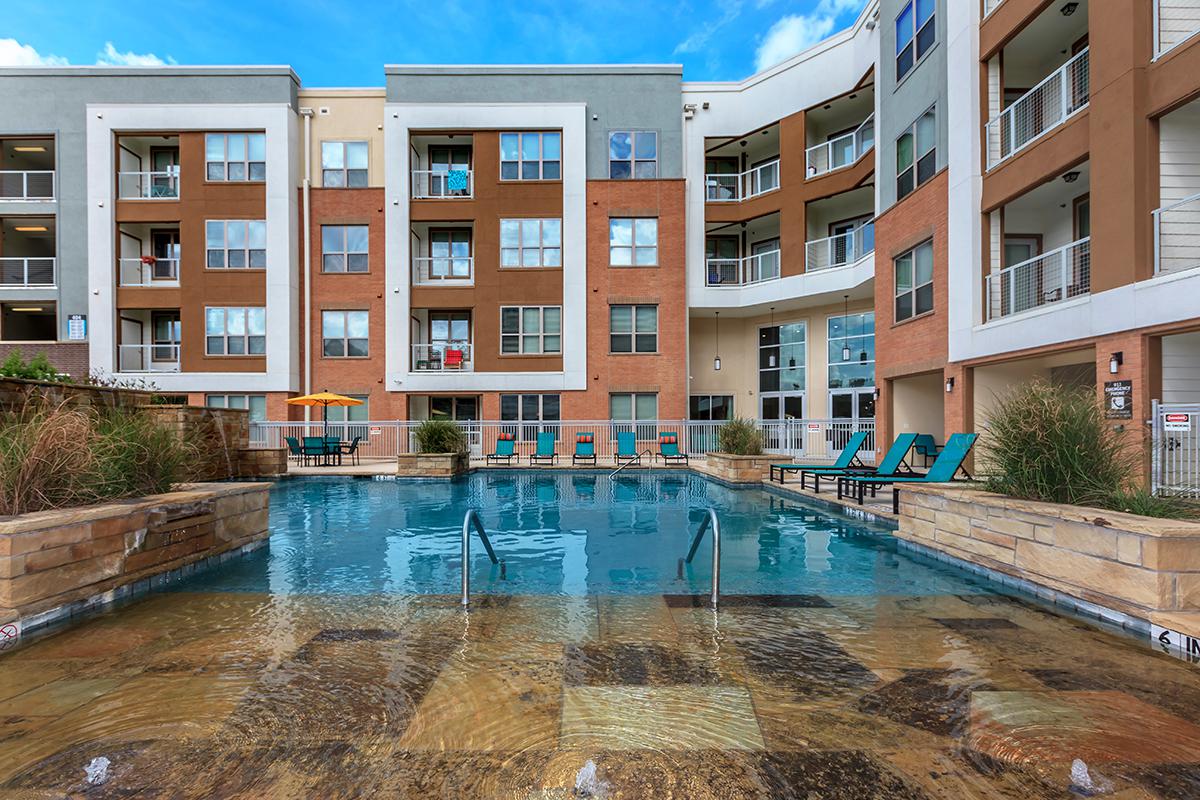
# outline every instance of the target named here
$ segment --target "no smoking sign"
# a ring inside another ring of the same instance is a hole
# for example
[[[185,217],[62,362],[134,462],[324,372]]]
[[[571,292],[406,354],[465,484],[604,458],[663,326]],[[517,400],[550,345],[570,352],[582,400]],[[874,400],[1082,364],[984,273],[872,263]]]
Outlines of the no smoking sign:
[[[20,639],[21,633],[19,625],[15,623],[0,625],[0,652],[10,649],[16,645]]]

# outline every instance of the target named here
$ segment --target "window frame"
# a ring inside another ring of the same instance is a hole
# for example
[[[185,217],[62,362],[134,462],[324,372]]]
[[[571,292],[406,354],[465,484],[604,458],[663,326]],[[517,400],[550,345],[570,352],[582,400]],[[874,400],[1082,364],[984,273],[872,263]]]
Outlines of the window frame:
[[[897,15],[894,22],[896,48],[895,59],[897,85],[915,70],[927,53],[931,51],[936,44],[936,0],[929,0],[932,9],[923,24],[918,19],[919,4],[922,0],[908,0]],[[910,13],[910,24],[911,32],[907,33],[901,48],[900,22],[906,13]],[[906,66],[902,67],[901,62],[904,54],[911,49]],[[923,36],[926,44],[921,46]],[[928,30],[929,36],[925,35]]]
[[[876,376],[876,349],[875,312],[871,310],[827,315],[826,320],[826,387],[832,392],[843,392],[875,387]],[[856,386],[849,383],[835,385],[833,375],[834,368],[846,366],[870,365],[871,375],[870,382]],[[871,339],[870,352],[852,349],[852,358],[848,361],[842,361],[840,351],[852,341],[867,338]],[[843,332],[839,337],[834,335],[832,329],[835,320],[842,320]],[[845,320],[856,320],[859,326],[859,333],[850,333]],[[857,358],[856,353],[867,353],[868,358],[864,361]],[[866,333],[867,318],[870,318],[870,333]],[[837,359],[833,358],[836,352]]]
[[[329,225],[321,224],[320,228],[321,248],[321,274],[368,274],[370,270],[369,256],[370,244],[370,226],[366,224],[333,224]],[[366,237],[367,249],[361,251],[349,249],[349,232],[350,228],[360,228],[366,231]],[[326,250],[326,230],[341,229],[341,250]],[[326,260],[331,257],[341,257],[342,269],[328,269]],[[361,269],[351,269],[353,256],[363,265]]]
[[[205,183],[266,183],[266,161],[265,132],[252,131],[238,132],[205,132]],[[230,160],[229,156],[231,136],[244,138],[244,157],[240,160]],[[221,160],[209,160],[209,140],[221,136],[223,155]],[[263,157],[261,161],[251,158],[251,137],[255,137],[262,142],[262,153]],[[229,178],[230,165],[242,165],[244,178]],[[221,164],[224,177],[215,179],[211,174],[211,166]],[[252,177],[252,165],[262,165],[262,177]]]
[[[205,219],[205,270],[265,270],[267,265],[267,229],[265,220],[251,219]],[[239,248],[230,248],[230,227],[235,225],[245,226],[244,245]],[[222,247],[211,247],[210,242],[210,226],[217,224],[222,225]],[[261,226],[262,248],[251,247],[251,225]],[[243,253],[244,266],[230,266],[230,253]],[[211,262],[213,252],[222,252],[221,265],[215,265]],[[254,254],[261,252],[261,266],[254,266]]]
[[[265,306],[204,306],[205,322],[205,357],[266,357],[266,339]],[[209,323],[209,313],[215,310],[223,311],[223,332],[218,334],[210,332]],[[243,334],[230,333],[229,320],[233,311],[240,312],[243,318]],[[243,351],[239,353],[230,353],[229,348],[229,341],[239,339],[243,340]],[[251,317],[261,317],[263,333],[251,333]],[[222,352],[213,352],[210,347],[213,339],[221,339],[223,343]],[[252,339],[261,340],[262,350],[257,352],[252,352]],[[262,312],[252,315],[252,311]]]
[[[936,104],[927,109],[896,138],[896,202],[901,201],[929,181],[937,172],[938,121],[937,121]],[[927,117],[932,117],[932,144],[923,154],[919,148],[918,133],[922,121]],[[911,163],[903,169],[900,168],[901,142],[906,137],[911,137],[912,141]],[[922,178],[922,166],[928,157],[932,157],[932,166],[928,166],[924,178]],[[906,189],[902,188],[906,175],[911,174],[912,185]]]
[[[522,393],[506,392],[499,395],[501,431],[518,437],[520,441],[536,441],[538,432],[553,432],[557,440],[560,430],[560,425],[546,425],[545,423],[561,423],[561,395],[557,393],[544,393],[528,392]],[[547,402],[548,398],[553,398],[554,409],[551,418],[547,418]],[[529,400],[536,400],[536,414],[528,417]],[[506,406],[515,401],[515,417],[506,412]]]
[[[370,394],[349,394],[345,396],[362,401],[361,405],[351,406],[332,406],[326,409],[334,415],[328,419],[330,423],[349,425],[356,424],[362,424],[370,421]],[[362,419],[350,419],[350,414],[362,414]],[[340,419],[334,418],[340,414]]]
[[[935,271],[933,239],[929,238],[893,258],[893,324],[899,324],[914,319],[933,314],[935,310],[935,299],[934,295]],[[917,284],[917,252],[927,246],[930,254],[930,276],[927,282]],[[900,261],[906,258],[910,260],[909,288],[903,290],[899,289]],[[929,308],[923,311],[917,311],[918,290],[929,286]],[[909,312],[902,317],[900,311],[900,302],[902,297],[910,297]]]
[[[370,314],[368,309],[321,309],[321,339],[322,343],[321,352],[322,358],[341,359],[364,359],[370,357],[369,335],[370,325],[369,320]],[[364,314],[367,327],[367,335],[362,337],[350,336],[350,314]],[[331,315],[341,315],[343,336],[339,337],[326,336],[326,318]],[[351,342],[363,341],[363,352],[359,354],[350,354]],[[330,342],[341,342],[341,354],[329,354],[328,347]]]
[[[499,151],[499,181],[504,182],[561,181],[563,172],[562,167],[563,156],[562,151],[562,131],[554,130],[535,130],[519,131],[507,130],[499,133],[497,140]],[[525,159],[524,154],[524,144],[528,136],[538,136],[538,157],[534,159]],[[506,159],[504,154],[505,137],[517,136],[516,159]],[[558,151],[557,158],[546,158],[546,149],[545,142],[547,136],[557,137]],[[537,177],[525,177],[525,168],[527,164],[537,164]],[[505,165],[516,165],[516,175],[511,177],[505,177]],[[556,164],[557,175],[547,176],[546,164]]]
[[[370,141],[361,139],[323,140],[320,147],[321,188],[369,188]],[[349,145],[362,145],[366,152],[366,166],[361,168],[353,168],[349,166]],[[340,145],[342,167],[325,167],[325,149],[327,145]],[[341,183],[330,183],[327,178],[328,173],[341,173]],[[351,173],[362,173],[361,183],[351,183]]]
[[[734,419],[734,395],[719,393],[703,393],[699,394],[690,394],[688,401],[688,421],[713,422],[725,422]],[[726,405],[728,409],[728,416],[717,419],[712,416],[713,399],[720,398],[726,401]],[[705,400],[708,404],[707,417],[700,416],[698,411],[695,411],[696,401]]]
[[[535,306],[517,306],[501,305],[500,310],[500,338],[499,347],[500,355],[505,357],[520,356],[562,356],[562,306],[555,305]],[[525,332],[524,325],[527,311],[538,311],[538,329],[537,333]],[[546,310],[556,310],[558,315],[558,330],[547,332],[546,325]],[[517,310],[517,331],[505,331],[506,312]],[[525,351],[524,346],[527,338],[536,338],[539,350],[534,351]],[[558,339],[558,349],[546,350],[546,340],[549,336]],[[515,340],[517,346],[517,350],[505,351],[505,342]]]
[[[652,355],[658,353],[659,329],[659,304],[610,304],[609,324],[610,354],[621,355]],[[654,309],[654,327],[653,332],[641,331],[638,325],[638,312],[642,309]],[[630,316],[630,331],[614,332],[614,313],[628,308]],[[639,338],[653,336],[654,350],[639,349]],[[617,337],[628,338],[630,350],[620,350],[613,348]]]
[[[500,254],[499,265],[500,269],[561,269],[563,260],[562,221],[561,217],[519,217],[515,218],[501,218],[500,223]],[[526,247],[524,240],[525,224],[533,222],[538,223],[538,247]],[[504,230],[506,225],[517,225],[517,247],[504,246]],[[547,222],[556,222],[558,227],[558,244],[547,244],[546,234]],[[524,264],[526,251],[537,251],[538,264]],[[558,264],[546,264],[546,251],[558,251]],[[518,264],[506,264],[506,253],[515,253]]]
[[[251,393],[205,393],[205,406],[211,408],[224,408],[243,409],[248,411],[252,422],[266,420],[266,395]],[[262,407],[262,417],[255,417],[255,411],[250,404],[250,400],[260,400]],[[232,405],[231,400],[239,397],[245,405]],[[213,402],[220,398],[219,402]]]
[[[615,268],[650,268],[659,266],[659,217],[609,217],[609,266]],[[645,244],[639,244],[638,235],[639,222],[650,221],[654,221],[654,238],[653,245]],[[628,222],[630,226],[630,241],[629,245],[621,244],[614,244],[614,223]],[[614,253],[618,250],[629,250],[629,263],[619,263],[614,261]],[[653,250],[653,262],[638,263],[639,251]]]
[[[659,131],[642,129],[610,130],[607,137],[608,149],[608,178],[614,180],[653,180],[658,178]],[[616,136],[629,136],[629,158],[615,158],[613,150],[613,141]],[[654,144],[654,158],[638,158],[638,148],[639,140],[643,137],[652,137]],[[613,164],[628,165],[628,175],[614,175]],[[652,175],[640,175],[638,169],[639,165],[652,164]]]
[[[767,395],[808,394],[807,380],[810,374],[808,361],[810,353],[809,324],[807,319],[758,326],[755,370],[758,380],[758,392],[760,396]],[[799,387],[783,388],[784,384],[785,369],[792,370],[802,370],[803,379]],[[784,348],[798,348],[803,357],[798,365],[792,367],[790,354],[788,366],[784,367]],[[783,342],[784,328],[801,330],[803,334],[802,341]],[[764,332],[775,330],[775,340],[772,344],[768,335],[764,340]],[[769,361],[773,349],[777,364],[772,366]],[[772,381],[765,376],[774,375],[774,388],[769,385]]]

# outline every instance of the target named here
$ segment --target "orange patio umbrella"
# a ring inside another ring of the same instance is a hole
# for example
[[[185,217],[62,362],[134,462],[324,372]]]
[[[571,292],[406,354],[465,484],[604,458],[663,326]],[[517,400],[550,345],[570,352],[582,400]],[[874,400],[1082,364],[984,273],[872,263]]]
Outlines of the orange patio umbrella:
[[[328,418],[327,411],[329,406],[355,406],[364,404],[362,400],[325,391],[285,400],[288,405],[311,406],[321,406],[323,410],[324,432],[327,436],[328,428]]]

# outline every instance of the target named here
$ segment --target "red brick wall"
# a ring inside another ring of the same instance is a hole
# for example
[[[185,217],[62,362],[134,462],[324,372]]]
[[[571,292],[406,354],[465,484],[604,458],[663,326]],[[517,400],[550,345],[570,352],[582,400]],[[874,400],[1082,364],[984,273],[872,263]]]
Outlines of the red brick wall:
[[[87,343],[37,342],[33,343],[0,343],[0,363],[14,351],[19,351],[23,359],[27,362],[39,354],[44,354],[55,368],[77,380],[83,380],[89,376],[89,359]]]

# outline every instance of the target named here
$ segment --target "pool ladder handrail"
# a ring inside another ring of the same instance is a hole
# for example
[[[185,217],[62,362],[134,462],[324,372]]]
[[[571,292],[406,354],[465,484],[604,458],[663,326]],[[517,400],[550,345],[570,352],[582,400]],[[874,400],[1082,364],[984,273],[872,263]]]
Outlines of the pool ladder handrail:
[[[477,511],[470,508],[465,515],[462,528],[462,560],[461,603],[464,608],[470,607],[470,580],[469,576],[470,560],[470,533],[472,525],[477,532],[493,565],[499,562]]]
[[[621,465],[608,476],[611,478],[615,476],[627,467],[636,465],[640,466],[640,456],[653,457],[652,451],[648,448],[639,454],[635,461],[635,457],[630,457],[630,459]],[[646,465],[647,471],[651,467],[648,461]]]
[[[706,530],[712,528],[712,582],[710,599],[711,607],[716,611],[719,603],[720,579],[720,558],[721,548],[719,520],[714,509],[710,507],[693,538],[691,546],[685,560],[689,565],[694,557]]]

